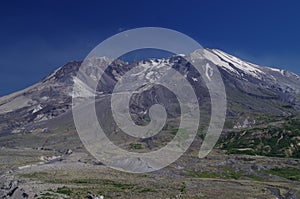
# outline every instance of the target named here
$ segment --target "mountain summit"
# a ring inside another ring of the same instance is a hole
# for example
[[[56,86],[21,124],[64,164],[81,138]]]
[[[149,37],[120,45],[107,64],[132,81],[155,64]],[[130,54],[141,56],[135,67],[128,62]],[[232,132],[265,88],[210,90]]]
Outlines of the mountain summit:
[[[189,64],[184,60],[184,56],[180,55],[176,55],[172,57],[164,59],[149,59],[133,63],[129,63],[118,60],[113,61],[102,80],[97,89],[97,93],[93,93],[92,89],[75,76],[82,62],[78,61],[70,62],[59,68],[36,84],[26,89],[0,98],[0,133],[20,132],[32,127],[36,123],[53,119],[70,111],[71,109],[72,96],[79,97],[82,93],[73,92],[73,86],[74,82],[81,86],[80,92],[84,92],[89,95],[102,95],[109,94],[112,90],[115,83],[128,71],[138,65],[144,67],[143,72],[138,74],[140,78],[145,78],[154,83],[156,76],[155,69],[158,67],[173,67],[184,72],[190,82],[201,82],[200,76],[196,74],[194,70],[190,70]],[[228,100],[228,115],[238,118],[244,113],[251,112],[257,114],[269,114],[275,116],[285,116],[293,114],[293,111],[300,109],[300,77],[292,72],[273,68],[260,66],[250,63],[228,54],[220,50],[212,49],[205,49],[198,52],[199,56],[209,63],[214,64],[219,68],[226,88]],[[95,80],[99,72],[94,66],[81,71],[88,78]],[[102,65],[111,61],[104,57],[99,58],[95,57],[89,61]],[[233,125],[238,126],[237,122]]]

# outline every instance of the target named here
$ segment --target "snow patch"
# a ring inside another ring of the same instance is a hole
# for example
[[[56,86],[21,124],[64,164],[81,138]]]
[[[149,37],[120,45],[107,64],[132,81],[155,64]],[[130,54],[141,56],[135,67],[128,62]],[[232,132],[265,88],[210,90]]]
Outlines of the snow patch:
[[[192,79],[195,83],[196,82],[199,80],[196,78],[192,77]]]
[[[39,111],[43,108],[39,103],[33,110],[32,113],[35,113]]]
[[[93,90],[80,79],[77,77],[73,77],[74,87],[73,91],[71,95],[73,98],[80,97],[94,97],[95,95]]]
[[[211,78],[213,74],[213,70],[211,66],[207,63],[206,66],[206,73],[205,71],[206,75],[206,76],[209,80],[210,82],[211,80]]]
[[[217,55],[213,53],[208,50],[204,49],[203,52],[203,57],[209,60],[216,65],[220,66],[231,72],[238,74],[239,74],[238,71],[237,71],[233,68],[226,62],[220,59]]]
[[[257,65],[244,61],[238,58],[228,54],[222,51],[214,49],[212,52],[226,62],[229,63],[233,64],[236,68],[242,71],[246,74],[250,75],[256,78],[261,79],[262,76],[266,74],[261,70],[260,69],[261,67]]]

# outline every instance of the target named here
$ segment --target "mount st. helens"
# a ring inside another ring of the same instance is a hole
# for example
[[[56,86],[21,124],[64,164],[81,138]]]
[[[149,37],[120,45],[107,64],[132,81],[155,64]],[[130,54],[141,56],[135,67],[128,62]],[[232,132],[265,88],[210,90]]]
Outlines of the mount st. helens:
[[[294,73],[284,70],[261,66],[247,62],[219,50],[203,49],[196,52],[205,62],[216,65],[219,69],[225,85],[227,96],[227,116],[222,138],[219,146],[228,152],[278,156],[286,156],[299,157],[300,140],[299,123],[300,97],[300,77]],[[70,62],[58,69],[38,83],[24,90],[0,98],[0,135],[7,136],[14,134],[29,134],[34,132],[36,138],[48,132],[63,136],[57,132],[57,127],[70,126],[74,128],[71,111],[72,105],[72,97],[79,97],[83,95],[96,96],[103,99],[111,93],[116,82],[128,71],[137,66],[143,67],[143,71],[135,75],[139,78],[145,79],[150,83],[148,87],[140,89],[140,95],[133,96],[132,102],[133,118],[142,123],[148,118],[148,109],[151,104],[158,103],[168,106],[171,117],[176,118],[178,109],[176,97],[155,84],[155,80],[160,74],[156,72],[157,68],[163,67],[168,68],[172,67],[181,72],[193,86],[198,97],[200,108],[210,114],[209,106],[210,102],[207,89],[199,74],[184,58],[184,55],[176,55],[169,58],[159,59],[149,59],[137,62],[129,63],[118,60],[113,61],[103,77],[95,92],[78,78],[76,76],[82,62],[78,61]],[[99,74],[99,69],[92,67],[79,71],[93,82]],[[98,118],[106,117],[107,111],[107,101],[98,100]],[[108,63],[111,59],[104,57],[92,57],[89,61],[98,65]],[[153,148],[156,144],[146,140],[146,147]],[[176,129],[177,125],[173,123],[164,130]],[[73,91],[74,82],[81,87],[77,92]],[[17,145],[14,141],[3,144],[7,147]],[[118,132],[117,127],[112,126],[108,129],[113,132]],[[204,116],[203,121],[209,121],[208,117]],[[50,141],[45,146],[51,148]],[[277,143],[275,148],[273,143]],[[199,136],[202,137],[202,131]],[[110,119],[107,124],[111,123]],[[36,142],[34,145],[39,146]]]
[[[91,85],[95,85],[101,69],[95,66],[106,65],[113,60],[103,57],[94,57],[85,61],[92,66],[79,71],[80,76],[76,76],[82,63],[74,61],[62,66],[38,83],[24,90],[0,98],[0,198],[90,198],[95,194],[100,194],[108,198],[262,198],[299,198],[300,128],[300,77],[288,71],[259,66],[242,60],[218,50],[205,49],[192,52],[201,58],[202,67],[216,65],[221,73],[227,94],[227,111],[226,120],[222,135],[214,149],[204,158],[198,158],[200,146],[210,119],[210,96],[202,77],[186,59],[189,55],[177,55],[163,59],[149,59],[132,63],[116,60],[108,67],[95,90],[91,89]],[[125,173],[110,169],[94,158],[85,150],[75,129],[72,112],[72,97],[81,100],[81,96],[96,96],[96,110],[99,122],[111,141],[127,151],[142,152],[153,151],[166,145],[176,135],[179,122],[180,110],[176,96],[169,90],[154,83],[161,75],[161,71],[167,71],[172,67],[182,74],[193,87],[198,98],[200,110],[200,126],[198,134],[188,151],[175,162],[163,169],[152,173],[138,175]],[[138,79],[145,80],[148,84],[137,89],[130,102],[130,112],[133,120],[138,124],[143,125],[149,123],[149,106],[158,103],[164,106],[168,114],[167,124],[160,133],[152,137],[144,139],[130,137],[119,129],[111,116],[110,97],[115,85],[129,69],[132,80]],[[73,90],[74,82],[78,89]]]

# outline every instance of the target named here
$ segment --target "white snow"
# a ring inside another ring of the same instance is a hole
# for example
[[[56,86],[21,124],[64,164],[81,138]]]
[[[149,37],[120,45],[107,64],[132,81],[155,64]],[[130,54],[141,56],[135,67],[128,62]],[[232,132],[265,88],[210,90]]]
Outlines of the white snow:
[[[209,80],[210,82],[211,80],[211,76],[212,78],[213,72],[212,68],[207,62],[206,67],[206,72],[205,72],[207,77]]]
[[[73,77],[74,87],[74,89],[72,93],[72,97],[94,97],[95,95],[92,89],[81,80],[77,77]]]
[[[33,110],[32,113],[36,113],[37,112],[43,108],[39,103]]]
[[[270,70],[280,73],[283,75],[285,75],[285,71],[281,69],[268,67]]]
[[[237,71],[233,68],[226,62],[222,60],[215,54],[208,50],[204,49],[203,52],[204,59],[205,58],[209,60],[215,64],[216,65],[221,66],[228,70],[237,74],[239,74],[238,71]]]
[[[150,83],[154,83],[154,82],[165,74],[167,70],[169,70],[171,67],[170,63],[169,65],[169,60],[165,59],[160,59],[152,60],[151,58],[151,60],[144,62],[140,62],[138,66],[134,68],[130,71],[132,77],[137,77],[140,79],[145,79],[149,80]]]
[[[45,101],[49,99],[49,97],[48,96],[44,96],[40,98],[42,99],[41,100]]]
[[[145,75],[146,80],[147,78],[152,84],[154,81],[154,71],[151,71],[149,72]]]
[[[209,60],[216,65],[217,65],[232,73],[236,74],[242,77],[246,74],[256,78],[261,79],[261,77],[265,75],[265,72],[261,70],[261,67],[257,65],[244,61],[238,58],[228,54],[220,50],[214,49],[212,50],[208,49],[204,49],[201,53],[204,59],[208,59]]]
[[[260,79],[262,75],[266,75],[265,74],[261,69],[260,71],[260,66],[244,61],[238,58],[228,54],[222,51],[214,49],[215,50],[212,50],[213,53],[218,56],[226,62],[231,63],[237,68],[244,72],[244,73]],[[226,67],[227,69],[227,66]]]
[[[268,67],[270,70],[277,72],[281,72],[281,70],[280,69]]]

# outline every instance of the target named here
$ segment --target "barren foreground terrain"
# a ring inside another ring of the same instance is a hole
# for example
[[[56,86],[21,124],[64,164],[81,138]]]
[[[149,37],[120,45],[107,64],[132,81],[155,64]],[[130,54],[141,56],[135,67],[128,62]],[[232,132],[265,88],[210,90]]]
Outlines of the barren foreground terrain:
[[[226,155],[223,151],[215,150],[206,158],[200,159],[192,155],[186,155],[165,169],[151,173],[145,174],[132,174],[121,172],[108,168],[94,159],[83,150],[73,151],[58,155],[51,151],[26,149],[10,149],[2,148],[0,152],[1,168],[2,175],[0,179],[1,187],[0,195],[4,198],[87,198],[89,194],[100,194],[105,196],[105,198],[267,198],[300,198],[300,159],[239,155]]]

